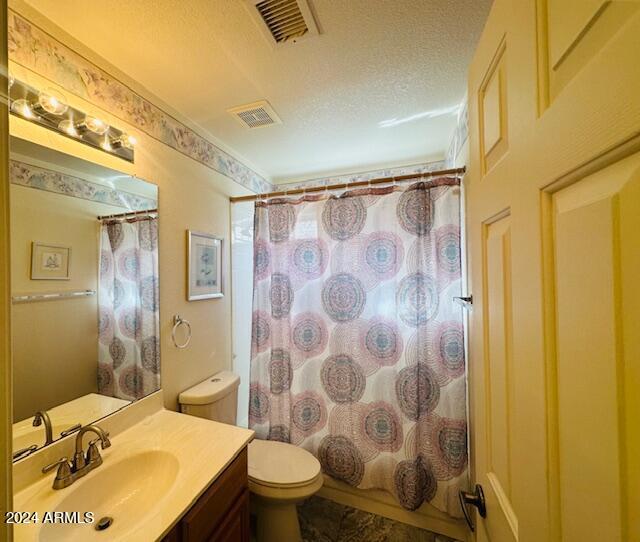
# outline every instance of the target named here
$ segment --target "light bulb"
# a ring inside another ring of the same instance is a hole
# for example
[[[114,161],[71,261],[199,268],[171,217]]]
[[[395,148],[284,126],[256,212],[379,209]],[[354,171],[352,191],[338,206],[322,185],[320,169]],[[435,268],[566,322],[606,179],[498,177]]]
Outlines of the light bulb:
[[[120,148],[132,149],[137,143],[137,139],[133,136],[123,132],[119,137],[111,140],[112,149],[113,148],[117,149]]]
[[[84,120],[82,124],[90,131],[98,135],[102,135],[106,133],[109,129],[109,125],[100,119],[93,116],[87,115]]]
[[[38,104],[45,112],[58,116],[62,115],[67,111],[68,107],[61,94],[54,90],[40,91],[38,97]]]
[[[35,119],[36,117],[28,101],[24,99],[20,99],[13,101],[12,106],[11,105],[13,111],[27,119]]]
[[[61,121],[58,125],[59,129],[64,132],[68,135],[75,138],[80,137],[80,135],[77,130],[74,122],[70,119],[66,119]]]
[[[108,152],[112,152],[113,150],[113,148],[111,144],[110,138],[107,135],[107,138],[106,136],[101,144],[102,149]]]
[[[129,147],[134,147],[138,142],[136,137],[132,135],[127,134],[123,134],[125,137],[126,135],[126,140]]]

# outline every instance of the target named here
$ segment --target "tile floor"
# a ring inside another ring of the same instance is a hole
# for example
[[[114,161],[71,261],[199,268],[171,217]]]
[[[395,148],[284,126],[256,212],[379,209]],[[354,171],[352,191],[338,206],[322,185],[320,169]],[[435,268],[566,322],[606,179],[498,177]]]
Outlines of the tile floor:
[[[302,535],[304,542],[455,542],[451,539],[444,536],[349,507],[318,497],[312,497],[298,507],[298,512]]]

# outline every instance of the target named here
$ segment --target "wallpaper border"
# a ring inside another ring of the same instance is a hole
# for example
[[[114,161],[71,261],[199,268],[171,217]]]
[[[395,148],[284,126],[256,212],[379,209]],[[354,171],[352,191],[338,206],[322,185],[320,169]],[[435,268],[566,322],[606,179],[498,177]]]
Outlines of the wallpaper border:
[[[8,10],[8,37],[9,59],[34,72],[55,82],[65,89],[113,114],[142,132],[188,157],[224,175],[253,192],[264,192],[272,189],[272,184],[240,161],[223,150],[137,93],[120,81],[14,11]]]
[[[286,183],[280,183],[275,185],[275,190],[288,190],[338,184],[347,184],[352,182],[373,180],[377,178],[427,173],[445,168],[445,160],[441,160],[405,166],[373,170],[348,174],[322,177],[301,181]]]
[[[9,177],[11,184],[37,189],[58,194],[115,206],[134,211],[151,209],[157,207],[157,200],[89,181],[85,179],[12,159],[9,163]]]

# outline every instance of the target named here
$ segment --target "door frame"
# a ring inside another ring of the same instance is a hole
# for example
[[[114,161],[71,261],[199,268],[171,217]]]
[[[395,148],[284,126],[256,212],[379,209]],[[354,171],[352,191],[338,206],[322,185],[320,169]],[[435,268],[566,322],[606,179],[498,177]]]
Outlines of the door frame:
[[[6,0],[0,0],[0,173],[0,344],[0,457],[3,465],[0,471],[0,485],[2,495],[0,497],[0,510],[2,522],[0,528],[0,540],[12,540],[11,527],[4,522],[5,512],[12,508],[12,384],[10,314],[10,279],[9,208],[9,179],[8,168],[9,138],[8,115],[8,57],[7,14],[8,8]]]

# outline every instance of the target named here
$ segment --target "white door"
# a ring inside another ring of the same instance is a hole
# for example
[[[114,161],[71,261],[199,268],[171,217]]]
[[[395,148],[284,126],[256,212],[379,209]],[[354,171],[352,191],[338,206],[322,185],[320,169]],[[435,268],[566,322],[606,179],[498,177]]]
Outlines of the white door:
[[[475,480],[482,486],[486,500],[487,517],[474,514],[477,541],[640,542],[640,3],[636,1],[574,0],[496,0],[469,70],[469,125],[470,157],[466,183],[469,254],[474,305],[470,315],[471,447]]]

